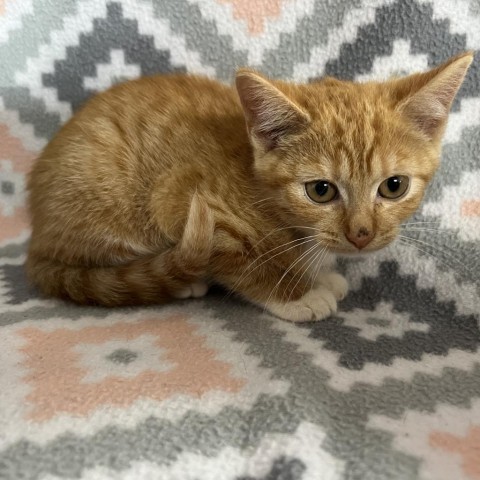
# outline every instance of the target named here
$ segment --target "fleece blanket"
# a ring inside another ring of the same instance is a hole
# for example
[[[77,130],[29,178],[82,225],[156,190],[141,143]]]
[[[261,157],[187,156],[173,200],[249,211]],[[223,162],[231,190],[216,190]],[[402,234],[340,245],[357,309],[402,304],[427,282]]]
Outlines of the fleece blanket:
[[[478,0],[337,0],[0,0],[0,476],[1,480],[38,479],[318,480],[349,479],[420,479],[443,480],[480,479],[480,285],[480,58],[476,58],[454,105],[444,143],[441,167],[417,215],[403,228],[402,239],[375,255],[339,262],[339,268],[348,278],[352,289],[336,315],[322,322],[297,325],[283,322],[244,302],[216,291],[204,299],[158,307],[113,310],[81,307],[42,297],[26,283],[23,266],[30,228],[25,208],[25,176],[41,148],[62,124],[93,94],[121,80],[161,72],[196,72],[230,82],[237,66],[250,65],[272,76],[306,82],[327,74],[359,81],[426,69],[459,52],[480,47],[480,4]]]

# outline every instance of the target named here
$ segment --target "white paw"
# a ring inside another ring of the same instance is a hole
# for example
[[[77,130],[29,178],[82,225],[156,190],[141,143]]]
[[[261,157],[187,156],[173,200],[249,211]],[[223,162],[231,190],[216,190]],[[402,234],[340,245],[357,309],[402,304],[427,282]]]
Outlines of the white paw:
[[[346,295],[348,291],[348,283],[346,279],[341,275],[337,273],[333,272],[321,272],[319,277],[316,281],[316,285],[324,286],[326,288],[331,291],[337,300],[342,300]]]
[[[196,282],[174,293],[173,292],[173,297],[179,299],[195,298],[199,298],[205,296],[208,291],[208,285],[203,282]]]
[[[325,319],[337,310],[337,303],[335,298],[331,291],[323,286],[320,286],[306,293],[303,297],[298,300],[285,303],[271,303],[267,305],[267,309],[274,314],[283,319],[295,322],[301,322]]]

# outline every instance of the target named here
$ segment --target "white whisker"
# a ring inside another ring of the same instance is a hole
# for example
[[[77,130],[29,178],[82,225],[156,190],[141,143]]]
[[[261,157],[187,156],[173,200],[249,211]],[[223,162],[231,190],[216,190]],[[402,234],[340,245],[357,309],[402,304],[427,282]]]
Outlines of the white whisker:
[[[245,274],[249,268],[253,267],[254,264],[262,258],[272,252],[288,245],[295,243],[296,244],[270,257],[250,271],[249,273],[253,272],[254,270],[273,258],[281,254],[307,243],[312,240],[316,236],[307,236],[287,242],[281,245],[275,247],[262,254],[254,259],[249,265],[245,267]]]
[[[311,241],[314,236],[310,236],[296,239],[276,247],[263,254],[256,258],[248,265],[245,268],[239,279],[237,280],[231,288],[229,293],[225,298],[234,293],[236,288],[243,281],[251,274],[256,270],[266,263],[279,255],[283,254],[293,249],[301,246]],[[286,246],[293,243],[295,243],[294,245],[275,254],[269,257],[265,260],[259,264],[252,268],[255,262],[256,262],[266,255],[278,249]]]
[[[264,312],[268,304],[273,294],[277,289],[285,277],[291,270],[300,261],[307,255],[315,248],[318,246],[314,245],[307,250],[298,258],[294,261],[284,273],[281,277],[277,283],[273,288],[270,294],[265,303],[265,305]]]
[[[313,273],[312,273],[310,285],[310,290],[312,289],[315,283],[317,277],[327,253],[327,247],[324,246],[319,252],[315,258],[315,260],[317,263]]]
[[[419,247],[419,246],[413,243],[406,241],[407,238],[411,240],[407,237],[400,237],[400,242],[404,244],[405,245],[412,247],[421,252],[424,253],[438,261],[447,267],[447,268],[452,269],[452,266],[440,259],[432,253]]]
[[[407,236],[399,235],[399,238],[415,242],[421,245],[424,245],[435,250],[440,253],[455,261],[459,265],[466,269],[468,272],[472,272],[466,265],[453,255],[441,249],[437,246],[431,244],[422,240]],[[451,269],[455,268],[441,260],[438,256],[434,255],[430,252],[429,254],[436,259],[441,262],[449,268]],[[429,252],[424,252],[427,253]]]
[[[320,252],[315,252],[313,256],[308,264],[304,264],[303,267],[304,268],[303,272],[291,290],[289,295],[287,299],[287,304],[290,300],[290,298],[293,292],[297,286],[309,269],[317,257],[319,253],[323,250],[320,250]],[[303,295],[305,294],[305,290],[308,285],[308,280],[307,282],[306,280],[305,287],[302,292],[302,296]],[[286,291],[290,285],[290,283],[294,280],[295,276],[290,280],[290,281],[286,287],[285,290]],[[320,245],[316,245],[316,248],[320,248]],[[307,261],[308,263],[308,258]]]
[[[405,228],[405,226],[402,226],[402,230],[405,231],[435,231],[441,233],[447,233],[456,234],[456,232],[447,229],[435,228],[429,227],[431,228],[417,227]]]
[[[280,227],[275,229],[271,231],[261,239],[254,245],[253,244],[252,250],[256,247],[267,238],[271,235],[280,231],[291,229],[304,229],[313,230],[318,233],[322,233],[319,229],[312,227],[302,226],[294,225],[296,226],[292,226]]]
[[[328,250],[325,246],[323,251],[324,253],[320,260],[318,265],[317,266],[315,275],[314,279],[312,283],[312,289],[316,281],[323,265],[323,263],[328,254]]]

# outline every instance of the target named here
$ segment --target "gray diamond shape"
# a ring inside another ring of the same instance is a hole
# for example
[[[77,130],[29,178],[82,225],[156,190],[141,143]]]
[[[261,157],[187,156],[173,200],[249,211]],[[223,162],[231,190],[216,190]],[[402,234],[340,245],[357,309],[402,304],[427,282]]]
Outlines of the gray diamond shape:
[[[6,181],[4,181],[1,182],[1,192],[4,194],[11,195],[15,193],[15,186],[13,182],[4,180]]]
[[[138,353],[130,350],[121,348],[116,350],[109,354],[106,358],[114,363],[127,365],[134,361],[138,357]]]

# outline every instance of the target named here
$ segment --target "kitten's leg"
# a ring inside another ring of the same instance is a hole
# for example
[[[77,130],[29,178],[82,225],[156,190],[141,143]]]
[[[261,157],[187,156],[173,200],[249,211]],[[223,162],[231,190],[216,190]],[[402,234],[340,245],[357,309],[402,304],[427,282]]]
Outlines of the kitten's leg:
[[[107,306],[117,306],[154,303],[162,303],[182,295],[182,291],[188,287],[188,295],[199,296],[206,293],[206,286],[201,280],[207,273],[212,250],[215,223],[213,213],[205,201],[194,195],[190,207],[185,228],[182,237],[176,246],[160,253],[140,256],[123,264],[117,265],[93,267],[89,266],[73,266],[42,257],[35,252],[29,252],[27,263],[27,271],[30,279],[47,295],[68,298],[80,304],[99,304]]]
[[[348,291],[348,283],[344,276],[338,273],[330,271],[320,272],[317,279],[315,281],[315,285],[319,286],[323,286],[333,293],[333,294],[337,300],[342,300],[346,295]]]
[[[205,296],[208,291],[209,287],[207,283],[199,281],[186,286],[183,288],[173,293],[173,297],[179,299],[195,298],[199,298]]]
[[[206,281],[199,278],[199,272],[205,274],[208,268],[213,246],[214,232],[215,223],[213,213],[207,205],[195,194],[192,199],[186,225],[180,243],[172,252],[172,264],[179,267],[176,280],[181,282],[181,277],[192,278],[195,280],[183,284],[180,288],[177,286],[171,290],[171,295],[176,299],[199,298],[205,296],[209,287]]]
[[[309,274],[312,279],[314,286],[323,286],[332,292],[337,300],[342,300],[346,295],[348,291],[348,282],[343,276],[333,271],[335,264],[335,255],[330,253],[327,253],[320,255],[316,262],[309,266]]]
[[[301,261],[298,252],[286,252],[269,261],[263,262],[263,258],[247,256],[245,254],[217,253],[212,262],[215,278],[220,283],[238,293],[254,303],[263,307],[272,313],[286,320],[298,322],[323,319],[329,316],[337,310],[337,301],[330,288],[322,284],[315,285],[311,290],[311,277]]]
[[[319,286],[309,291],[297,300],[285,302],[281,301],[269,301],[264,305],[269,311],[283,319],[295,322],[301,322],[319,320],[325,319],[337,311],[337,305],[336,300],[332,293],[324,287]]]

